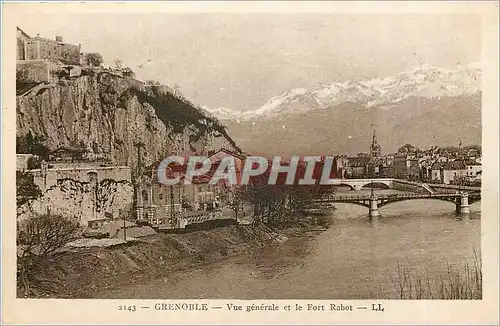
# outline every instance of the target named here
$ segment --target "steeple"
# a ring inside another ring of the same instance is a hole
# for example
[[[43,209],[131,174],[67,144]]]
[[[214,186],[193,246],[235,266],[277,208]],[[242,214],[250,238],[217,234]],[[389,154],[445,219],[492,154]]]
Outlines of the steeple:
[[[373,132],[372,143],[371,142],[370,152],[372,157],[380,157],[381,155],[381,148],[379,144],[377,142],[376,131],[374,128]]]

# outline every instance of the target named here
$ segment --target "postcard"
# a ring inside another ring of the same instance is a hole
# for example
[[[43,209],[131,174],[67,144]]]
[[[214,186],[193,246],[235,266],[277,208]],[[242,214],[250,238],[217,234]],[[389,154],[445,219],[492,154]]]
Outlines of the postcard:
[[[10,2],[2,4],[2,323],[7,324],[308,324],[498,324],[498,71],[498,2],[258,2],[100,2],[62,3]]]

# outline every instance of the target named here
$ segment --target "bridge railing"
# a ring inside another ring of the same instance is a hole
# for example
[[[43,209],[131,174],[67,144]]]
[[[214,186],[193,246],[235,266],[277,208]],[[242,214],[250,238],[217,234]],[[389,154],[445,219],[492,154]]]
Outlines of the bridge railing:
[[[394,199],[427,198],[443,198],[459,196],[462,194],[456,193],[448,194],[450,193],[443,194],[437,193],[429,194],[431,193],[425,194],[419,194],[409,193],[407,194],[382,194],[376,195],[376,199]],[[315,200],[319,202],[331,201],[354,200],[367,200],[371,198],[371,194],[359,194],[357,195],[332,195],[323,197]]]
[[[436,189],[440,189],[461,190],[477,191],[481,191],[481,187],[463,186],[454,185],[438,184],[427,184],[430,186]]]

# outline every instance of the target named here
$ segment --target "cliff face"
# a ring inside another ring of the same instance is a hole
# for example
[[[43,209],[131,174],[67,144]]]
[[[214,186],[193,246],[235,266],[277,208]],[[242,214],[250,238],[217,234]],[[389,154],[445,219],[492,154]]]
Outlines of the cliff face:
[[[185,145],[189,151],[198,153],[224,146],[238,150],[236,144],[225,134],[225,130],[215,119],[205,116],[203,112],[164,86],[145,86],[140,82],[131,78],[124,78],[103,70],[87,70],[79,77],[61,80],[56,84],[40,85],[17,97],[17,136],[24,136],[29,133],[46,138],[45,144],[50,150],[62,146],[77,146],[92,149],[95,154],[103,154],[112,159],[115,165],[136,166],[138,155],[138,144],[142,144],[141,149],[141,158],[144,164],[148,164],[172,154],[182,154]]]

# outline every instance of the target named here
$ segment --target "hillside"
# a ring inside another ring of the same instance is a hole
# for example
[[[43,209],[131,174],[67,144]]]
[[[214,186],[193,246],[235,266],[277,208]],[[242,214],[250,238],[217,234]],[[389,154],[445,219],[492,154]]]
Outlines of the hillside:
[[[63,146],[72,146],[89,148],[96,154],[103,154],[111,158],[114,164],[133,166],[137,163],[137,144],[143,143],[142,160],[147,165],[170,154],[182,153],[185,145],[188,151],[199,153],[212,147],[226,146],[235,150],[240,150],[219,122],[164,85],[147,86],[135,79],[122,77],[102,69],[84,69],[81,76],[61,79],[57,83],[41,84],[17,97],[17,138],[25,137],[29,133],[44,139],[44,145],[51,149]],[[25,86],[18,81],[18,88]]]

